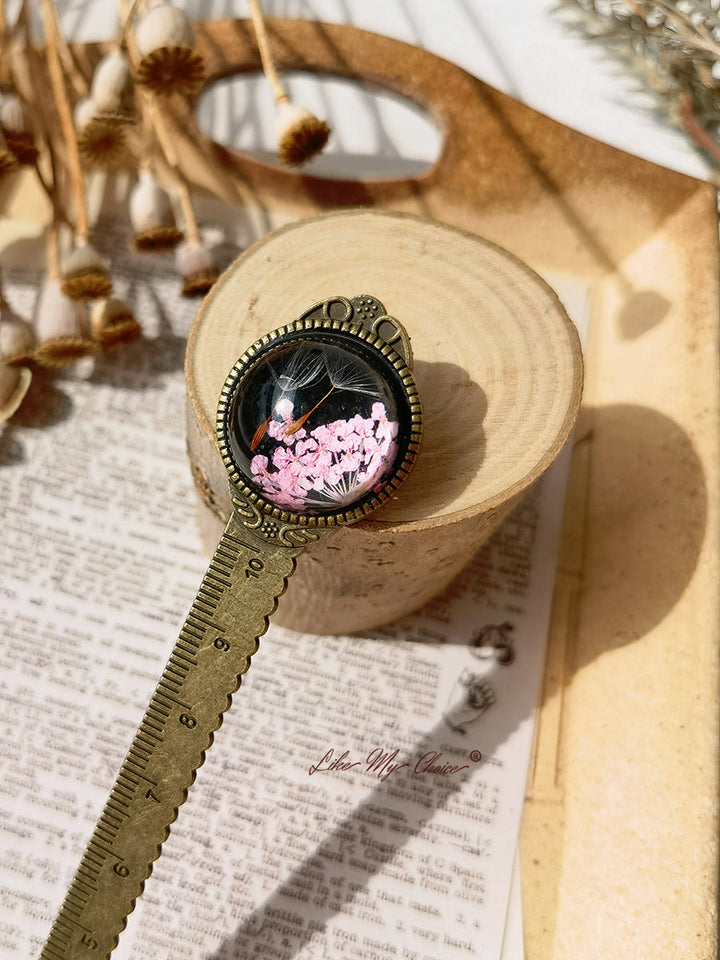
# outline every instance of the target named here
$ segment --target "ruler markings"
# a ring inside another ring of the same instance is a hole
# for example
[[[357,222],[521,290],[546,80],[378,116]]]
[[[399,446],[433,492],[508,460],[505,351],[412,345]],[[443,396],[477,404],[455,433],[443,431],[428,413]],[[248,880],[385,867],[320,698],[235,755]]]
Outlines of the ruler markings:
[[[241,548],[248,548],[247,544],[245,544],[240,540],[231,536],[230,537],[223,535],[220,540],[216,552],[222,552],[239,557],[241,552]]]
[[[215,569],[219,566],[231,568],[231,573],[238,561],[239,555],[233,557],[230,551],[226,551],[222,549],[214,555],[209,564],[209,569]]]
[[[217,611],[216,605],[211,605],[197,596],[194,603],[194,607],[204,613],[209,617],[211,617],[215,615]]]
[[[150,755],[154,749],[155,745],[154,743],[150,742],[149,737],[141,726],[136,733],[135,740],[137,742],[137,746],[142,749]]]
[[[104,829],[101,831],[96,828],[95,835],[97,835],[99,839],[105,842],[110,845],[114,843],[117,837],[117,830],[114,834],[110,835],[108,831]]]
[[[173,695],[178,695],[183,687],[174,681],[170,681],[166,678],[162,678],[158,684],[157,693],[161,692],[161,688],[166,689]]]
[[[231,582],[221,575],[220,572],[216,573],[215,570],[209,569],[205,576],[206,582],[209,586],[210,582],[219,584],[220,593],[230,589],[232,585]],[[213,587],[214,590],[219,588]]]
[[[162,697],[176,704],[186,710],[191,712],[192,708],[190,706],[174,697],[167,694],[161,691],[156,690],[155,695],[157,697]]]
[[[151,712],[151,703],[146,710],[145,720],[155,729],[162,732],[167,721],[169,713],[164,715],[159,713],[157,716],[153,715],[154,707]]]
[[[216,603],[221,600],[225,589],[219,589],[210,582],[208,582],[207,577],[204,577],[197,594],[203,595],[207,595]]]
[[[72,917],[67,917],[68,922],[78,927],[88,933],[91,933],[91,930],[78,921],[73,919]]]
[[[231,571],[236,567],[240,556],[239,552],[236,552],[222,545],[220,546],[213,558],[210,565],[215,564],[221,564],[230,567]]]
[[[99,873],[99,867],[91,863],[86,862],[85,854],[84,854],[78,869],[78,874],[92,884],[94,884]]]
[[[134,789],[129,789],[124,783],[120,783],[117,779],[113,787],[113,792],[121,796],[128,801],[132,801],[134,794]]]
[[[187,631],[195,636],[198,640],[202,640],[207,630],[206,626],[202,624],[192,623],[188,616],[185,621],[180,631]]]
[[[178,666],[170,662],[166,665],[163,678],[175,683],[181,688],[187,676],[187,669],[182,665]],[[180,678],[179,680],[175,680],[167,675],[170,673]]]
[[[147,742],[154,741],[151,745],[153,750],[157,744],[163,742],[163,737],[159,736],[153,729],[147,726],[143,720],[142,730],[140,731],[143,737]]]
[[[46,948],[50,956],[62,960],[66,957],[65,950],[65,944],[53,942],[53,939],[49,939],[47,942]],[[69,943],[70,935],[64,931],[58,930],[56,940],[62,938]]]
[[[188,641],[185,637],[180,637],[176,644],[175,650],[181,650],[185,653],[190,655],[194,660],[195,658],[196,652],[199,647],[198,643],[194,641]]]
[[[209,627],[216,631],[224,633],[225,632],[225,628],[216,623],[201,616],[195,612],[194,605],[189,614],[187,619],[196,621],[205,626],[197,628],[203,630],[203,634],[205,631],[204,627]]]
[[[47,942],[52,943],[52,948],[54,952],[52,955],[60,960],[66,960],[67,956],[66,950],[69,949],[71,937],[76,935],[73,927],[68,924],[66,929],[57,930],[58,936]],[[59,916],[57,921],[60,922]]]
[[[91,886],[86,883],[81,886],[82,880],[76,876],[74,883],[74,896],[70,897],[69,891],[65,901],[68,911],[71,906],[78,910],[81,916],[88,904],[97,891],[97,885]]]
[[[95,836],[92,836],[89,842],[89,846],[92,846],[103,852],[106,856],[109,856],[121,861],[125,859],[120,855],[108,847],[106,847],[99,843]]]
[[[119,825],[108,825],[99,821],[96,826],[96,830],[101,837],[99,837],[111,845],[113,844],[117,836]]]
[[[175,684],[180,687],[182,687],[187,677],[187,669],[184,664],[176,664],[169,660],[166,666],[162,677]]]
[[[92,888],[88,887],[88,893],[86,893],[82,890],[75,889],[72,892],[68,891],[68,903],[72,904],[74,900],[77,907],[82,911],[84,908],[93,892],[94,892]]]
[[[55,944],[52,939],[49,939],[45,948],[50,955],[62,960],[65,955],[64,947]],[[58,935],[57,939],[64,934],[64,931],[57,930]],[[65,939],[69,941],[69,936],[65,934]],[[58,917],[58,923],[60,923],[60,919]]]
[[[183,685],[190,671],[190,666],[182,661],[177,662],[173,661],[168,663],[168,668],[174,668],[175,675],[181,675],[181,685]]]
[[[81,901],[77,896],[73,897],[67,896],[65,904],[65,913],[69,915],[67,919],[72,920],[71,913],[72,913],[71,908],[77,911],[76,917],[82,916],[85,909],[91,897],[95,891],[88,892]]]
[[[119,804],[115,797],[110,796],[107,801],[107,806],[120,815],[127,818],[129,814],[126,809],[123,809]]]
[[[120,827],[121,822],[114,813],[105,807],[99,819],[98,823],[103,826],[106,830],[115,831]]]
[[[136,774],[140,779],[144,780],[152,785],[157,785],[157,782],[149,777],[141,773]],[[132,757],[129,754],[125,762],[128,763],[133,763],[137,765],[137,761]]]
[[[230,543],[234,543],[241,547],[247,547],[248,545],[231,534],[229,534],[226,530],[221,536],[217,550],[224,546],[226,549],[233,550],[234,548],[230,546]]]
[[[131,770],[126,770],[124,764],[118,775],[118,779],[122,778],[124,780],[131,784],[134,790],[139,784],[139,780],[135,774]]]
[[[197,666],[197,661],[194,657],[185,655],[185,652],[180,649],[176,646],[170,659],[174,664],[176,658],[189,664],[193,666]]]
[[[121,781],[122,772],[119,772],[115,787],[122,795],[127,797],[128,801],[132,801],[135,797],[136,791],[139,784],[140,783],[136,782],[130,786],[124,782]]]
[[[151,714],[157,714],[151,718],[162,725],[166,722],[172,710],[164,704],[155,699],[155,696],[149,705],[148,705],[146,713],[149,717]]]
[[[156,744],[151,742],[149,736],[145,734],[143,730],[139,730],[136,734],[136,740],[140,742],[141,745],[145,741],[149,746],[145,748],[150,756],[156,745]]]
[[[142,723],[143,730],[147,735],[151,735],[151,731],[155,731],[159,735],[163,730],[163,724],[158,724],[146,713]]]
[[[208,617],[212,618],[217,612],[217,604],[208,602],[204,597],[199,594],[197,594],[192,607],[207,615]]]
[[[213,595],[204,583],[202,584],[198,591],[198,597],[201,598],[203,603],[212,608],[212,613],[216,612],[218,603],[221,599],[220,595]]]
[[[180,661],[176,661],[175,654],[175,650],[172,651],[165,669],[170,670],[177,676],[181,677],[181,683],[184,683],[185,680],[189,671],[189,667],[184,663]]]
[[[246,583],[242,568],[248,557],[263,556],[261,543],[251,546],[234,537],[223,537],[206,573],[110,794],[60,914],[43,951],[41,960],[79,960],[94,953],[102,960],[126,922],[128,902],[137,898],[167,833],[170,801],[176,808],[184,801],[196,767],[198,734],[214,732],[227,706],[228,692],[237,685],[237,664],[232,657],[214,656],[212,644],[225,645],[219,638],[252,635],[256,618],[245,613],[232,594]],[[292,572],[295,550],[281,552],[287,560],[273,562],[273,573]],[[75,918],[79,917],[92,928],[82,940],[75,931],[63,951],[68,925],[86,930]],[[148,785],[154,787],[163,802],[145,805],[140,799]],[[173,720],[181,710],[183,723],[200,728],[192,738]],[[121,897],[115,875],[128,878]],[[144,860],[147,870],[128,870],[129,863],[141,867]],[[250,585],[253,596],[265,583]],[[240,520],[232,530],[244,536]],[[83,913],[77,910],[90,897]],[[212,706],[212,710],[200,710],[201,705]]]
[[[88,862],[93,864],[95,868],[101,868],[104,864],[107,858],[104,854],[87,848],[84,855]]]
[[[124,796],[117,790],[117,786],[114,786],[111,791],[110,799],[114,800],[118,804],[123,808],[123,812],[127,817],[127,811],[130,805],[128,801],[132,799]]]
[[[216,608],[222,600],[224,591],[220,590],[211,583],[204,583],[205,590],[204,592],[214,603]]]
[[[153,735],[150,731],[154,731],[155,734],[159,734],[163,732],[163,723],[148,715],[147,710],[141,724],[141,729],[148,735]]]
[[[215,552],[212,559],[219,555],[230,558],[235,564],[241,553],[241,550],[234,546],[232,542],[221,539]],[[235,541],[238,545],[243,546],[240,540]]]

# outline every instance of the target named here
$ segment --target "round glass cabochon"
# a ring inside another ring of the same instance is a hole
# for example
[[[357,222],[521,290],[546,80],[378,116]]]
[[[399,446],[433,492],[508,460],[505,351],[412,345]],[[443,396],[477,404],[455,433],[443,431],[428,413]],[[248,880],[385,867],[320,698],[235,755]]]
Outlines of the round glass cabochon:
[[[228,437],[230,450],[243,479],[271,504],[298,514],[331,514],[353,507],[382,490],[405,455],[410,431],[409,405],[396,369],[376,349],[351,334],[324,331],[311,334],[303,332],[283,338],[251,362],[251,366],[241,378],[229,408]]]

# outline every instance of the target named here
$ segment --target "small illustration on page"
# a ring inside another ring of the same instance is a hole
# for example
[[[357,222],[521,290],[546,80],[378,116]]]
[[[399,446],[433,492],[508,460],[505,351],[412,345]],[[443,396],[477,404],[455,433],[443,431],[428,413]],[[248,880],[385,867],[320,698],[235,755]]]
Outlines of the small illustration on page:
[[[495,702],[495,693],[493,685],[481,675],[466,668],[455,683],[450,696],[448,706],[443,714],[444,721],[452,730],[464,734],[468,725],[477,721]]]
[[[475,633],[469,644],[471,654],[487,666],[486,672],[477,672],[465,667],[452,689],[447,707],[443,714],[444,721],[452,730],[466,734],[468,725],[477,722],[482,716],[496,701],[495,688],[488,676],[495,665],[508,666],[514,661],[515,655],[512,639],[509,634],[514,628],[510,622],[499,624],[487,624]]]
[[[515,656],[512,638],[510,634],[514,629],[513,625],[507,621],[500,624],[488,624],[481,628],[472,638],[469,645],[471,653],[480,660],[489,660],[504,666],[509,666],[513,661]]]

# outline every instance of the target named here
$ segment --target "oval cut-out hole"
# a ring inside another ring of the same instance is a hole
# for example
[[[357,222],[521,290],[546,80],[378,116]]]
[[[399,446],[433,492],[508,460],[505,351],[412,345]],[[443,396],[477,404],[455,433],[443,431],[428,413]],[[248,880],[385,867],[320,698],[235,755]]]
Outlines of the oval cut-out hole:
[[[438,158],[442,143],[441,133],[431,117],[414,103],[386,89],[364,86],[344,78],[309,73],[293,72],[283,76],[293,102],[309,110],[328,122],[333,132],[323,153],[302,167],[303,172],[332,179],[385,179],[415,177],[427,170]],[[216,81],[202,93],[195,111],[199,129],[219,144],[253,155],[264,162],[277,163],[275,143],[275,110],[269,86],[261,73],[242,74]]]

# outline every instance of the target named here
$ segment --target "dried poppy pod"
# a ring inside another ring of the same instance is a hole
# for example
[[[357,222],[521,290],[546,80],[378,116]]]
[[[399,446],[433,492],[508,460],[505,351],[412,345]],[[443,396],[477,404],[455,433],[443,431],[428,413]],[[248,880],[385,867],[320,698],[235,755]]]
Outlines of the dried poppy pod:
[[[6,364],[23,364],[29,362],[34,354],[36,342],[35,334],[31,324],[12,310],[5,300],[0,300],[0,360]]]
[[[182,295],[188,297],[201,296],[208,292],[218,278],[218,270],[209,251],[199,243],[185,242],[178,247],[176,255],[176,266],[183,279]]]
[[[17,410],[28,391],[32,380],[32,372],[28,367],[9,365],[0,360],[0,423],[8,420]]]
[[[74,120],[77,133],[78,147],[83,160],[89,165],[109,166],[117,162],[125,151],[126,136],[123,125],[101,114],[92,98],[82,98],[76,104],[74,112]]]
[[[143,171],[138,181],[130,191],[128,203],[130,219],[134,232],[132,243],[133,249],[146,252],[165,252],[176,248],[183,238],[183,233],[177,228],[175,216],[170,197],[157,181],[151,171]]]
[[[114,298],[96,300],[93,305],[91,315],[91,331],[94,338],[103,350],[112,350],[127,346],[137,341],[142,335],[142,330],[131,309],[124,301]]]
[[[287,98],[277,102],[276,128],[278,157],[281,162],[290,165],[302,165],[321,152],[328,140],[330,133],[330,128],[326,122],[321,120],[309,111],[292,103]]]
[[[96,66],[91,83],[90,97],[95,109],[95,117],[119,123],[133,123],[136,118],[134,83],[127,58],[119,48],[102,57]]]
[[[97,119],[97,115],[95,105],[90,97],[82,97],[76,102],[73,112],[73,118],[76,130],[80,135],[92,120]]]
[[[112,282],[109,274],[107,262],[101,257],[90,243],[86,241],[77,247],[65,260],[62,267],[62,293],[72,300],[87,300],[110,296],[112,290]]]
[[[83,303],[68,298],[63,292],[58,282],[53,280],[47,280],[41,292],[38,302],[35,319],[36,334],[39,344],[35,350],[34,359],[38,364],[48,367],[60,367],[72,364],[88,356],[98,352],[98,344],[91,338],[87,311]]]
[[[161,2],[152,7],[138,25],[135,36],[141,59],[136,72],[137,82],[162,95],[177,92],[187,96],[193,94],[204,80],[204,68],[202,59],[195,50],[195,38],[190,21],[182,11],[165,2]]]
[[[27,110],[15,94],[5,94],[0,102],[0,124],[8,147],[20,165],[33,165],[37,159],[38,153]]]

